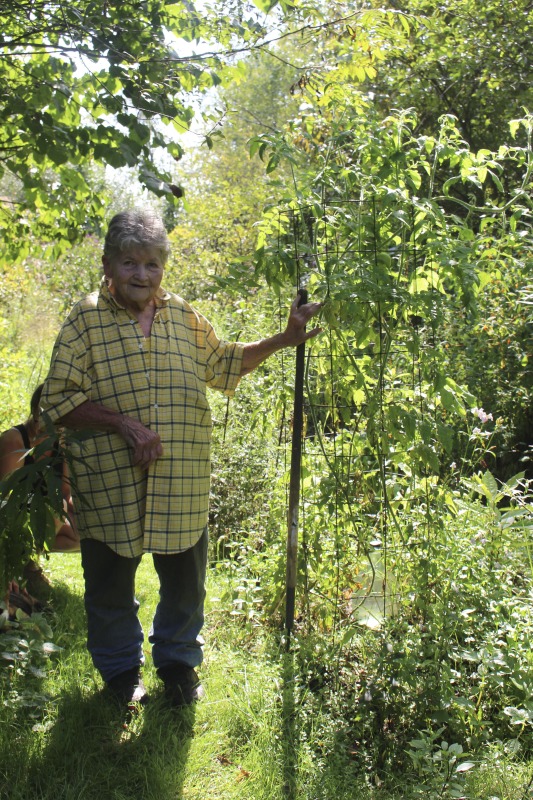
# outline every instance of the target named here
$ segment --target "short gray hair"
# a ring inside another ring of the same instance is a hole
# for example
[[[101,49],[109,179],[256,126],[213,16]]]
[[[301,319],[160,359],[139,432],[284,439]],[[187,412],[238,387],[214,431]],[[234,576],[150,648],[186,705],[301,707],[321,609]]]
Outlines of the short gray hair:
[[[170,246],[166,230],[162,218],[150,210],[128,210],[117,214],[110,221],[104,243],[104,254],[107,258],[111,259],[134,247],[153,247],[160,251],[164,264],[167,260],[170,252]]]

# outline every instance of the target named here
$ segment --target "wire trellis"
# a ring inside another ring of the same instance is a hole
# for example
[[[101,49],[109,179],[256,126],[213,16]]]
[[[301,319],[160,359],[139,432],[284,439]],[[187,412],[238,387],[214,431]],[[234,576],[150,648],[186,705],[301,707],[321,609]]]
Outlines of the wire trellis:
[[[382,203],[372,199],[293,209],[279,213],[277,249],[284,268],[290,271],[296,290],[309,289],[310,298],[331,302],[330,326],[320,342],[307,349],[305,377],[306,393],[300,494],[300,564],[302,603],[308,604],[311,593],[319,593],[330,628],[337,632],[342,617],[377,629],[402,599],[401,589],[390,563],[399,561],[416,540],[417,556],[430,565],[435,521],[432,514],[431,466],[436,457],[430,432],[440,425],[440,414],[426,387],[437,377],[438,347],[437,341],[439,292],[435,289],[438,277],[417,237],[413,211],[398,203]],[[417,503],[416,537],[409,537],[397,518],[395,494],[399,489]],[[317,577],[320,557],[328,559],[329,585],[325,591]],[[323,552],[319,528],[326,525],[331,550]],[[356,319],[346,323],[351,314],[361,313],[366,323]],[[412,470],[413,455],[421,468]],[[294,509],[288,509],[293,522]]]

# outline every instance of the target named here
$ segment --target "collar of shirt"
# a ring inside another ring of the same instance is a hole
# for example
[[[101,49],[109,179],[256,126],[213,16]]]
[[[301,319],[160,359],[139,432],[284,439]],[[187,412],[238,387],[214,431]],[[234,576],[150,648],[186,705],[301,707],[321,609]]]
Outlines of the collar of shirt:
[[[125,307],[120,304],[111,293],[107,284],[107,280],[103,276],[100,286],[100,294],[105,300],[112,311],[116,313],[117,310],[121,310],[126,311]],[[155,296],[155,302],[158,309],[167,305],[171,297],[169,293],[160,286]]]

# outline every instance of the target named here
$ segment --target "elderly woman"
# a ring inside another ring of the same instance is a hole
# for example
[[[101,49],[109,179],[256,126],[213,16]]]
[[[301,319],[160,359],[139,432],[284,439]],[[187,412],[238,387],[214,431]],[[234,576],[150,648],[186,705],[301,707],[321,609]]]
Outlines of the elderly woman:
[[[56,342],[43,397],[43,407],[54,421],[65,427],[90,431],[82,445],[72,444],[80,458],[74,490],[74,504],[81,545],[88,627],[88,647],[94,663],[113,695],[121,702],[145,702],[147,695],[139,673],[143,658],[143,634],[138,618],[134,587],[136,569],[144,552],[151,552],[160,583],[160,596],[149,637],[153,660],[170,704],[177,706],[192,703],[204,694],[195,669],[203,661],[199,636],[203,623],[204,586],[207,558],[207,524],[210,469],[211,414],[206,397],[207,385],[232,396],[240,379],[278,349],[297,345],[320,332],[318,328],[305,332],[306,322],[319,311],[320,304],[292,305],[286,330],[282,334],[250,344],[222,342],[206,319],[180,297],[161,287],[169,245],[162,219],[147,211],[127,211],[114,216],[109,225],[103,252],[104,277],[100,290],[76,304],[65,322]]]

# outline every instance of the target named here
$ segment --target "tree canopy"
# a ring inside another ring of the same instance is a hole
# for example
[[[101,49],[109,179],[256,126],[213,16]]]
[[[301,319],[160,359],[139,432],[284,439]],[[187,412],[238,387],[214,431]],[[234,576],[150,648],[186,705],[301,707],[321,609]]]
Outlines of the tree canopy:
[[[261,25],[249,19],[204,4],[200,13],[191,2],[166,2],[162,0],[131,0],[100,3],[84,0],[73,3],[22,0],[16,3],[1,2],[0,71],[1,95],[0,174],[3,178],[0,223],[6,258],[26,255],[32,237],[62,246],[97,224],[102,214],[102,200],[92,188],[86,172],[92,161],[116,167],[137,165],[141,182],[157,194],[171,197],[181,194],[157,157],[161,147],[178,161],[183,153],[176,135],[187,130],[194,113],[192,93],[220,83],[221,59],[214,51],[230,47],[230,39],[238,35],[243,42],[262,33]],[[216,39],[213,52],[201,56],[181,52],[187,42],[210,42]]]
[[[336,24],[337,42],[329,42],[338,59],[337,76],[358,81],[371,91],[376,108],[384,116],[396,109],[414,108],[418,115],[418,129],[425,133],[434,133],[440,116],[447,113],[456,117],[461,134],[473,150],[497,148],[507,134],[507,124],[513,118],[522,116],[525,107],[530,109],[532,100],[531,65],[533,61],[533,18],[528,0],[506,3],[489,0],[481,4],[475,0],[450,0],[440,3],[423,0],[375,2],[370,1],[357,10],[352,7],[352,16]]]
[[[416,110],[416,132],[435,136],[442,114],[454,115],[462,138],[472,150],[496,148],[503,140],[509,121],[523,115],[523,108],[531,105],[532,24],[528,0],[503,5],[491,0],[481,6],[473,0],[412,0],[398,5],[397,0],[323,3],[306,0],[255,0],[254,6],[244,0],[215,0],[197,5],[189,0],[111,0],[105,3],[80,0],[71,3],[22,0],[14,4],[0,0],[3,24],[0,39],[0,223],[4,259],[23,258],[32,245],[53,242],[57,253],[88,231],[98,230],[105,202],[91,180],[91,164],[136,167],[142,184],[174,204],[181,194],[172,164],[183,156],[179,135],[188,129],[197,109],[197,94],[221,83],[246,82],[256,67],[246,53],[260,48],[270,54],[272,62],[289,66],[295,77],[289,91],[316,111],[314,129],[320,140],[320,127],[328,124],[329,107],[348,91],[361,117],[376,124],[399,108]],[[265,119],[254,104],[261,101],[252,93],[247,102],[248,118]],[[276,42],[290,42],[289,52],[282,52]],[[212,147],[212,137],[206,132],[205,141]],[[306,137],[311,123],[305,119]]]

